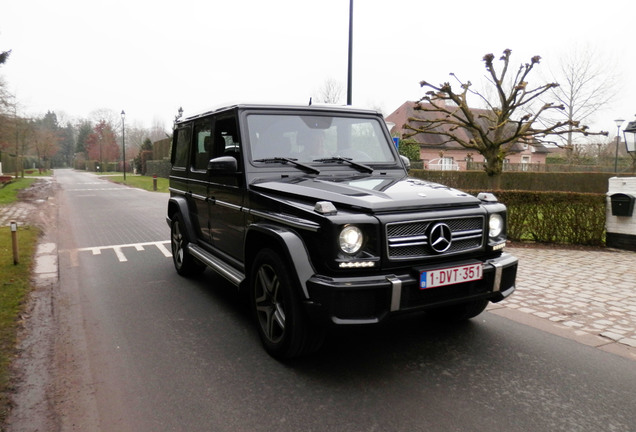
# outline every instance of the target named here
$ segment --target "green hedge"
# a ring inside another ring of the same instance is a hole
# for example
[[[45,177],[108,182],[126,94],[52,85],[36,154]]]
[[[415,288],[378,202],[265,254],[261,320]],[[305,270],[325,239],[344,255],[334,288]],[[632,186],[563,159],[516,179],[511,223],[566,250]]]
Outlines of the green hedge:
[[[562,192],[495,191],[497,198],[508,207],[508,239],[515,241],[531,241],[543,243],[571,244],[578,245],[601,246],[605,244],[606,194],[598,194]],[[476,194],[480,191],[472,190],[471,193]]]
[[[503,172],[498,180],[499,184],[495,189],[504,190],[549,191],[577,192],[586,193],[606,193],[608,189],[608,179],[617,175],[613,173],[559,173]],[[482,171],[438,171],[411,169],[409,173],[411,176],[439,183],[459,189],[481,189],[486,192],[491,188],[491,179]]]

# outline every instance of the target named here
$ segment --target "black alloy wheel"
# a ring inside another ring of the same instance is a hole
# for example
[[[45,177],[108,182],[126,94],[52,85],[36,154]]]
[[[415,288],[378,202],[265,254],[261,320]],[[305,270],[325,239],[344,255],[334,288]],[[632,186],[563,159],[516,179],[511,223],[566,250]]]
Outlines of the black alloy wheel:
[[[194,258],[188,253],[187,246],[190,241],[181,214],[178,213],[173,216],[171,227],[171,246],[173,261],[176,270],[180,275],[188,277],[197,275],[205,270],[205,266]]]

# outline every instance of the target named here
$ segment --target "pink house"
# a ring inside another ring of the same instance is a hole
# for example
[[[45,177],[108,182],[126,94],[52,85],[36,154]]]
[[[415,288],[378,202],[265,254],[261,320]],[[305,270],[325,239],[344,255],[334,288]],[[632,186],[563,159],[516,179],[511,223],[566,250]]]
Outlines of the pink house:
[[[457,142],[444,142],[445,138],[438,135],[421,133],[409,138],[420,143],[420,159],[424,162],[424,169],[441,170],[456,170],[479,169],[484,161],[484,157],[475,151],[463,147]],[[504,162],[504,170],[531,170],[533,166],[545,164],[547,154],[551,151],[542,144],[537,142],[531,144],[518,142],[509,146],[507,157]],[[439,114],[414,109],[416,102],[408,101],[403,104],[386,118],[387,123],[393,123],[391,130],[392,135],[402,138],[404,131],[403,127],[408,121],[409,117],[427,118]],[[476,113],[484,110],[472,109]],[[468,131],[459,131],[466,134]]]

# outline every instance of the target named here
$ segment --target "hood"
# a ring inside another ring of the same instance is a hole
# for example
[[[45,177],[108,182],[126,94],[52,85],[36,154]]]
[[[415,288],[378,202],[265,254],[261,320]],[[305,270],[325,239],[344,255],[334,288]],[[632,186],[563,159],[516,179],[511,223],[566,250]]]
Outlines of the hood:
[[[271,180],[265,180],[252,184],[252,189],[263,194],[284,196],[288,199],[296,199],[306,203],[308,199],[312,201],[311,205],[317,201],[329,201],[338,207],[353,207],[365,209],[372,212],[383,212],[393,210],[413,210],[427,208],[476,206],[480,203],[478,199],[466,193],[442,185],[408,177],[395,178],[384,175],[372,175],[359,177],[300,177]]]

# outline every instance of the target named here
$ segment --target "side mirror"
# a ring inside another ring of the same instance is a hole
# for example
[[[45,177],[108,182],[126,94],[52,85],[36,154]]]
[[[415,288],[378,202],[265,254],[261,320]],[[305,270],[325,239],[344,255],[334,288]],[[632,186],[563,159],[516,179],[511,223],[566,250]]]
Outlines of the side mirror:
[[[409,171],[411,167],[411,165],[410,161],[406,156],[402,155],[400,155],[400,160],[401,158],[402,163],[407,171]]]
[[[237,161],[234,157],[230,156],[222,156],[210,160],[207,168],[209,173],[215,175],[229,175],[234,174],[238,172],[238,165]]]

